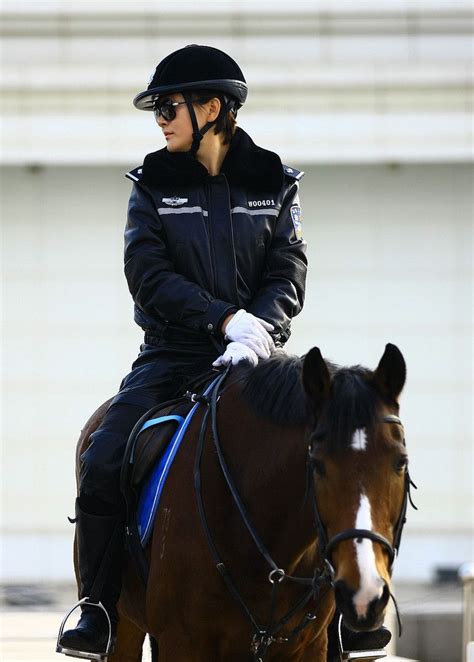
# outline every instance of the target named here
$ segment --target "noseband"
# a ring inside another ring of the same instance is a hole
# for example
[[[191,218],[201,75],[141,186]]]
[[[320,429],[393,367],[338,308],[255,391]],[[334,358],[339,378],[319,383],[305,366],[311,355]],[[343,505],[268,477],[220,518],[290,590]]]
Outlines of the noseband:
[[[315,524],[322,557],[332,576],[336,575],[332,560],[332,554],[336,546],[343,541],[350,540],[362,541],[362,539],[368,539],[381,545],[388,555],[389,559],[390,571],[399,549],[403,528],[406,521],[406,515],[408,500],[416,508],[411,500],[410,487],[415,486],[410,477],[407,468],[405,472],[404,495],[400,514],[394,529],[393,543],[379,533],[367,529],[351,528],[341,532],[328,539],[327,531],[322,521],[318,507],[314,482],[314,472],[315,466],[313,441],[309,447],[309,454],[308,469],[311,473],[310,477],[312,489]],[[381,421],[388,423],[394,423],[403,427],[401,420],[397,415],[385,415]]]

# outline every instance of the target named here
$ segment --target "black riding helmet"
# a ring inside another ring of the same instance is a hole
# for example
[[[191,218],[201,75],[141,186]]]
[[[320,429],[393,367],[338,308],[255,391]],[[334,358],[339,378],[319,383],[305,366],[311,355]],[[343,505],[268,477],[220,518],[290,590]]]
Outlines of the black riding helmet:
[[[139,109],[153,111],[157,100],[161,95],[179,92],[183,94],[191,119],[193,127],[193,142],[190,152],[195,156],[203,136],[217,121],[209,122],[203,127],[199,129],[192,102],[191,92],[196,90],[214,92],[224,101],[219,116],[231,111],[236,115],[238,110],[246,100],[248,88],[241,69],[233,59],[221,50],[209,46],[189,45],[170,54],[158,64],[147,89],[136,96],[133,101],[135,107]]]

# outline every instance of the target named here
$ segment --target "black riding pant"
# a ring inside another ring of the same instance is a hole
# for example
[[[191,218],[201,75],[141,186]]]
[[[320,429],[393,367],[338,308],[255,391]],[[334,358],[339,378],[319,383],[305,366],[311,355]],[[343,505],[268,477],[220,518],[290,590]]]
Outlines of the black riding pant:
[[[211,369],[212,363],[224,350],[224,346],[210,338],[193,338],[175,336],[171,338],[163,337],[159,339],[145,337],[146,343],[140,346],[140,354],[132,366],[131,372],[125,377],[100,426],[91,436],[91,443],[81,457],[80,484],[79,488],[81,500],[103,504],[103,510],[121,508],[120,476],[122,461],[130,432],[140,417],[149,409],[157,404],[181,395],[185,392],[188,382]]]

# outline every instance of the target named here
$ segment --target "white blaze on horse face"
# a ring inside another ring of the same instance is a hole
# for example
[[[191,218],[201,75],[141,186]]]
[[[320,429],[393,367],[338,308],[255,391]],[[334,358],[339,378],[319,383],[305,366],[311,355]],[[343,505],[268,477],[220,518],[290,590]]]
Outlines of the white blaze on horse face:
[[[364,428],[355,430],[354,434],[353,434],[351,446],[353,450],[362,451],[366,450],[367,445],[367,441],[368,443],[366,432]]]
[[[383,580],[377,571],[375,555],[372,541],[368,539],[362,538],[354,541],[360,578],[360,586],[353,599],[355,610],[359,618],[365,618],[370,602],[382,596],[383,588]],[[355,527],[361,529],[372,530],[371,509],[369,500],[366,495],[362,493],[361,495],[359,509],[357,514]]]

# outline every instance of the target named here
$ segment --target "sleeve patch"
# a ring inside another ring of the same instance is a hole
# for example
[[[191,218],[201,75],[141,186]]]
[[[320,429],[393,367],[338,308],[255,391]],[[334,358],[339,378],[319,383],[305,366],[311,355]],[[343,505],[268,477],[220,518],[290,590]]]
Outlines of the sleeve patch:
[[[295,234],[297,240],[302,240],[302,214],[301,207],[296,204],[291,206],[290,211],[291,218],[294,226]]]

